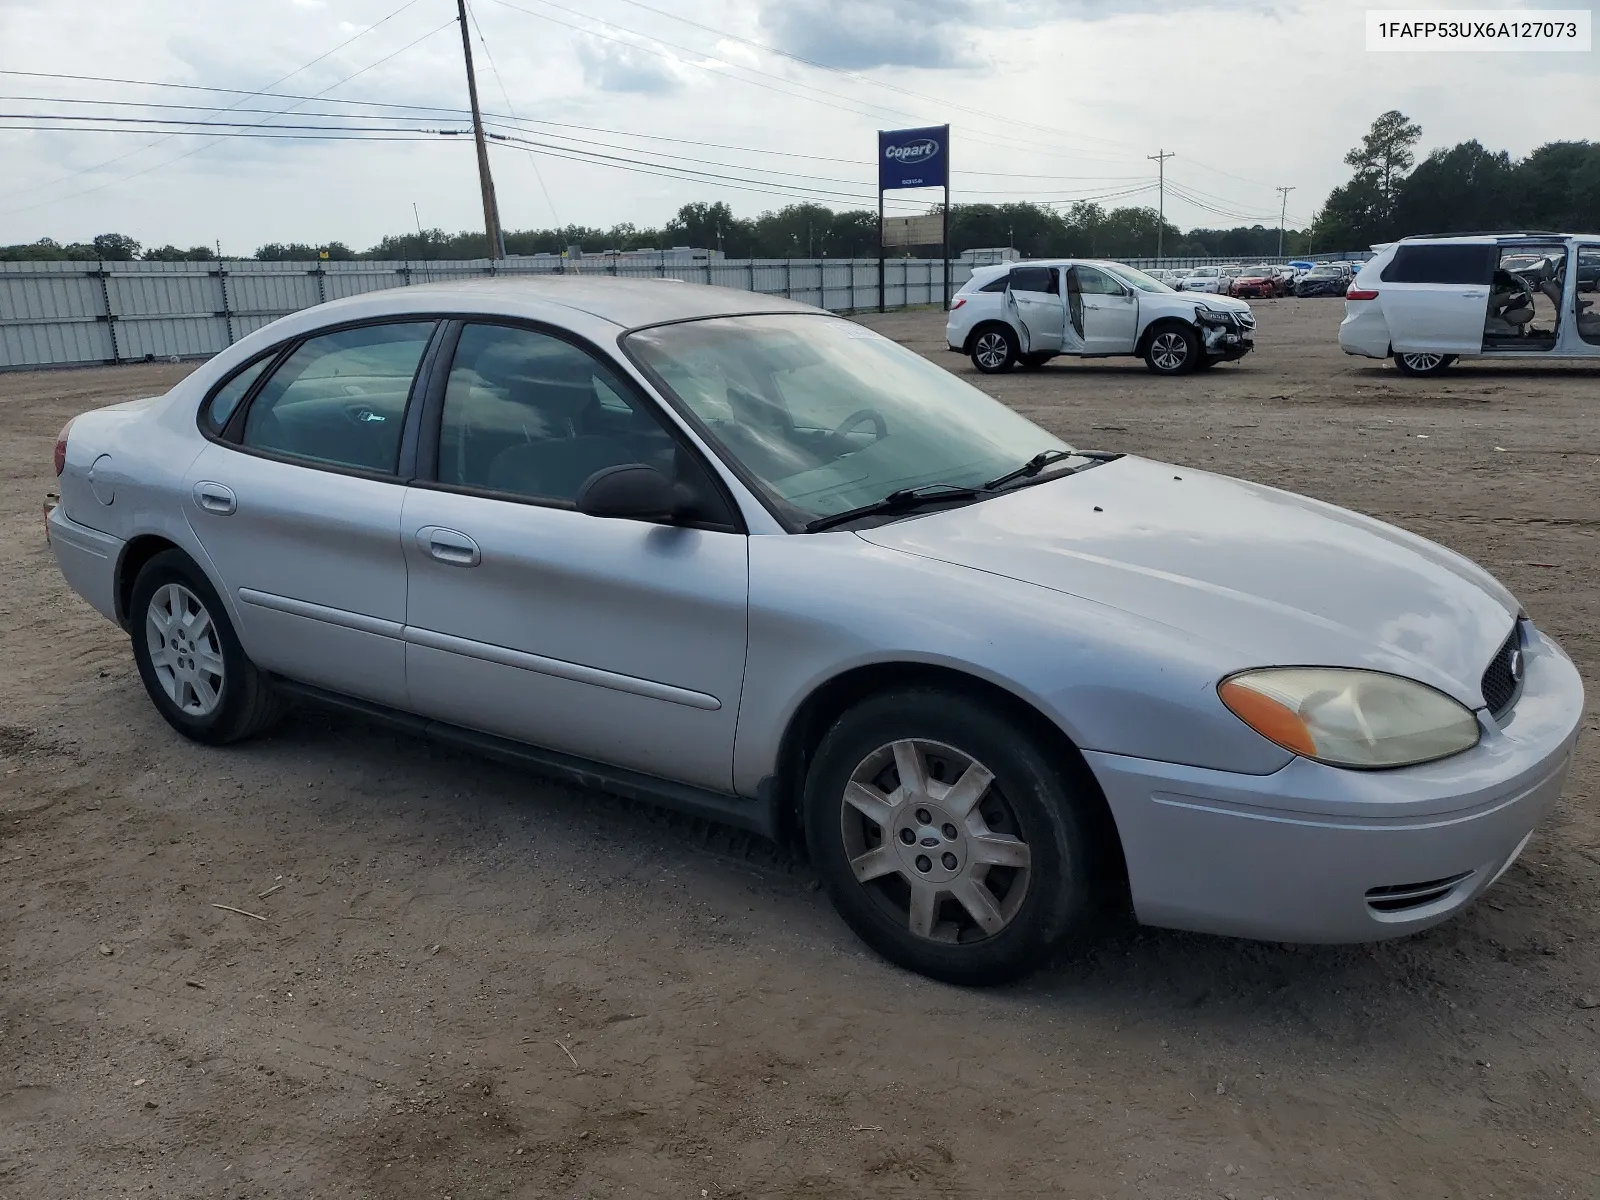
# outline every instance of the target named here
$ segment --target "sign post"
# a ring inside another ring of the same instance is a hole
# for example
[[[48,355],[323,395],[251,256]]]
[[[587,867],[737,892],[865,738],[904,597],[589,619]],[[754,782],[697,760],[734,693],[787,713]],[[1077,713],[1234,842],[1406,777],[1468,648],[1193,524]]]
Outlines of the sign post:
[[[910,237],[923,235],[915,227],[918,218],[896,219],[901,231],[887,230],[884,214],[884,192],[912,188],[942,187],[945,193],[940,233],[944,260],[943,305],[947,310],[949,302],[950,268],[949,220],[950,216],[949,125],[879,132],[879,222],[878,309],[885,312],[886,247],[891,236],[899,235],[895,245],[915,244]]]

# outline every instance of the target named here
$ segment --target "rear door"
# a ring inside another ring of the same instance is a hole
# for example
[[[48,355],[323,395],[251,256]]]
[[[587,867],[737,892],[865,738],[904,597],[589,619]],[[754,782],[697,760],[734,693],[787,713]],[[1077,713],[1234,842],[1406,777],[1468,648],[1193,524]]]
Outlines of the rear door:
[[[1381,273],[1377,288],[1394,352],[1477,354],[1482,350],[1491,281],[1499,249],[1494,243],[1402,243]]]
[[[1086,354],[1132,354],[1135,345],[1138,325],[1138,302],[1133,290],[1100,269],[1083,265],[1071,268],[1082,294],[1084,339]]]
[[[406,567],[399,540],[403,496],[399,459],[409,395],[437,322],[416,319],[352,327],[307,338],[280,360],[246,404],[232,413],[186,474],[185,512],[237,614],[240,643],[258,666],[294,679],[391,705],[404,706],[407,694],[401,632],[405,615]],[[223,388],[211,404],[231,399]]]
[[[1007,290],[1007,303],[1019,332],[1023,354],[1059,353],[1062,348],[1063,330],[1066,320],[1066,310],[1061,291],[1060,271],[1057,267],[1037,266],[1019,266],[1012,269]]]

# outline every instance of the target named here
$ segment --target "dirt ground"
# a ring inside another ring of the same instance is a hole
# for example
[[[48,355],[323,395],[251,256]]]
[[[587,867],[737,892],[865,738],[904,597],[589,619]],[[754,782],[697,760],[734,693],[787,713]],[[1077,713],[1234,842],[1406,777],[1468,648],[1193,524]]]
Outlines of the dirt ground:
[[[1002,991],[962,991],[901,973],[864,951],[813,888],[805,867],[711,830],[341,719],[302,714],[264,740],[221,751],[184,743],[162,723],[142,692],[125,638],[64,587],[42,537],[40,506],[55,432],[76,411],[162,389],[190,368],[160,365],[0,376],[0,1195],[22,1197],[722,1197],[1003,1196],[1280,1199],[1600,1196],[1600,749],[1588,733],[1561,807],[1486,900],[1435,932],[1377,946],[1296,948],[1118,927],[1096,948]],[[1075,444],[1132,451],[1270,482],[1381,516],[1441,541],[1489,566],[1578,660],[1592,697],[1600,692],[1600,368],[1471,364],[1423,382],[1336,350],[1336,301],[1260,302],[1260,350],[1243,363],[1172,381],[1118,359],[977,381]],[[920,312],[867,320],[968,377],[971,364],[942,350],[942,316]]]

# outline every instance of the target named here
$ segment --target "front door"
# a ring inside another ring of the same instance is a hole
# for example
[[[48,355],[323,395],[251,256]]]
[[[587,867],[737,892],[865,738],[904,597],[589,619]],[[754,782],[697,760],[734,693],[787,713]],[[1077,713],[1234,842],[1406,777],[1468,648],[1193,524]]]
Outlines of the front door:
[[[1094,267],[1084,265],[1071,268],[1082,294],[1085,354],[1131,354],[1135,347],[1138,323],[1138,301],[1133,291],[1104,271]]]
[[[747,537],[728,528],[674,526],[586,516],[573,507],[580,487],[591,474],[608,466],[643,461],[679,478],[700,469],[689,451],[670,434],[645,398],[590,351],[549,333],[513,326],[469,324],[461,334],[437,416],[437,465],[419,462],[419,474],[435,477],[407,488],[399,534],[410,572],[404,637],[412,710],[441,720],[677,781],[730,792],[734,733],[744,669],[748,583]]]
[[[237,615],[237,633],[248,656],[263,669],[381,703],[403,706],[407,697],[402,637],[407,573],[398,538],[404,489],[397,475],[401,428],[417,368],[436,324],[432,320],[366,325],[306,339],[262,383],[247,410],[236,412],[185,473],[185,513]]]
[[[1052,354],[1060,352],[1067,315],[1061,292],[1059,268],[1043,266],[1019,266],[1012,269],[1007,290],[1007,305],[1012,311],[1024,354]]]

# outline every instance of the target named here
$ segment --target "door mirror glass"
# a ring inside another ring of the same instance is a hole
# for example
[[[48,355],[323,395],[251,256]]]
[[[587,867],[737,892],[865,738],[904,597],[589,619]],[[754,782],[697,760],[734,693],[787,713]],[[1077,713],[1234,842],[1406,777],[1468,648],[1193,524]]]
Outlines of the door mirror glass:
[[[591,516],[646,521],[665,521],[675,518],[684,507],[677,490],[665,475],[642,462],[605,467],[588,477],[577,492],[576,505],[578,511]]]

